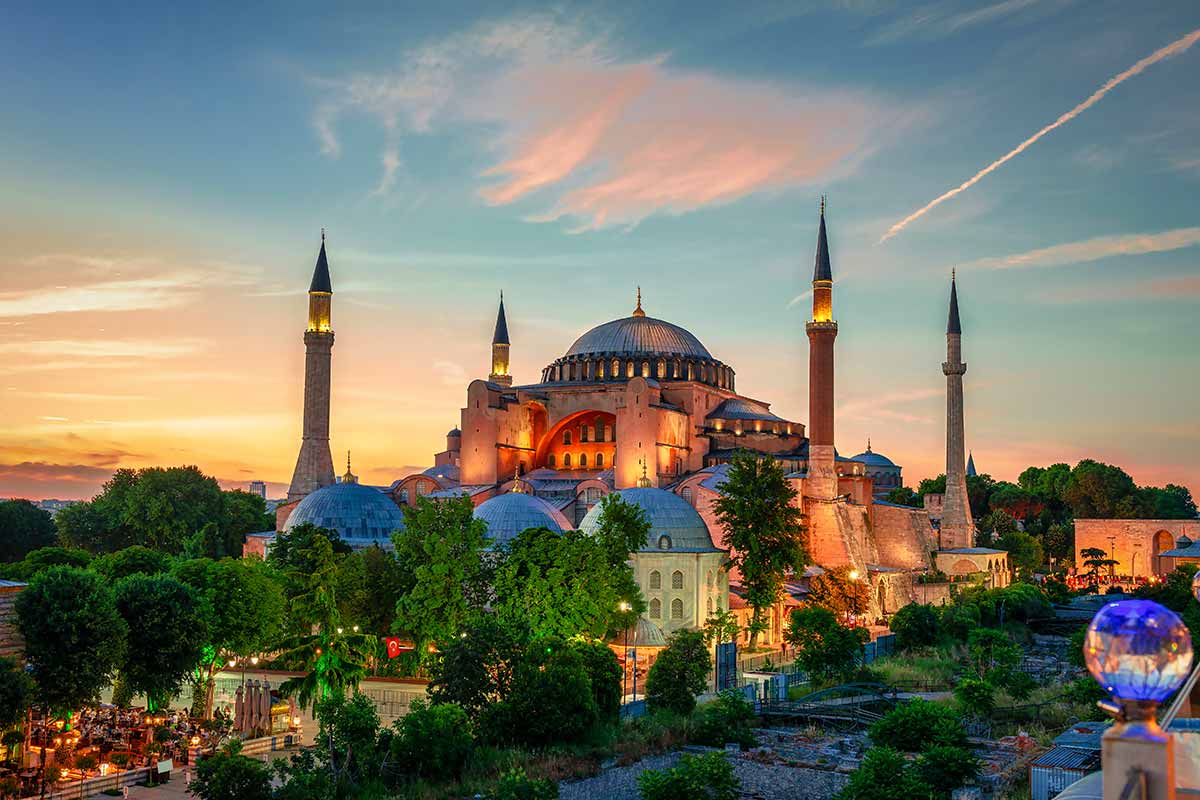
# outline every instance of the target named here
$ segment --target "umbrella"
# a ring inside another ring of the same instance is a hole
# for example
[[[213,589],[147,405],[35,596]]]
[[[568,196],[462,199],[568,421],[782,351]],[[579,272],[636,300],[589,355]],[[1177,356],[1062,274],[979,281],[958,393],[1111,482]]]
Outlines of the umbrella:
[[[239,686],[236,691],[234,725],[234,729],[239,731],[243,729],[245,712],[243,692],[243,687]]]
[[[260,725],[266,729],[270,734],[271,704],[270,683],[264,680],[261,685],[262,692],[260,700],[261,704],[260,711]]]
[[[259,684],[257,680],[252,680],[250,683],[250,692],[247,701],[247,720],[246,731],[251,732],[258,726],[259,704]]]

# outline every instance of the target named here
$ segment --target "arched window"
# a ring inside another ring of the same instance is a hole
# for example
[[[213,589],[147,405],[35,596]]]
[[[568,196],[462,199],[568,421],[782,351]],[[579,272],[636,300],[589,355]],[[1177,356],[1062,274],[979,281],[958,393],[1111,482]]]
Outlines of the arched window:
[[[572,440],[571,431],[568,429],[563,431],[562,440],[562,444],[568,446],[572,444]]]
[[[630,378],[634,377],[635,371],[635,366],[633,361],[626,361],[626,377]]]
[[[581,443],[585,443],[589,441],[589,437],[590,431],[589,427],[584,423],[580,428],[580,439]]]
[[[671,619],[683,619],[683,603],[681,599],[677,598],[671,601]]]
[[[671,538],[666,535],[659,536],[658,545],[661,550],[667,550],[671,549],[672,543]]]
[[[603,468],[604,464],[604,453],[597,453],[595,460],[595,466],[598,468]]]
[[[689,505],[693,505],[693,489],[689,486],[685,486],[681,491],[681,496]]]
[[[714,612],[714,605],[712,597],[708,597],[706,605],[707,609],[707,614],[711,617]]]
[[[672,589],[682,589],[684,584],[684,576],[682,571],[677,570],[672,573]]]
[[[666,362],[661,359],[657,363],[656,374],[658,379],[666,379]]]
[[[616,423],[614,422],[609,428],[609,441],[614,442],[616,441]]]
[[[425,496],[429,491],[427,483],[423,481],[419,481],[416,485],[416,492],[418,497]]]
[[[556,459],[554,454],[550,453],[547,457],[547,466],[552,469],[556,467]]]
[[[571,457],[571,453],[563,453],[563,464],[564,468],[570,468],[572,463]]]
[[[661,589],[661,573],[656,570],[649,573],[649,589]]]
[[[693,362],[688,362],[687,369],[687,380],[691,381],[695,380],[695,366]]]
[[[619,359],[613,358],[611,364],[611,376],[614,380],[618,378],[620,373],[620,363]]]
[[[648,362],[643,361],[641,365],[641,373],[642,377],[646,378],[650,378],[650,367]]]
[[[672,377],[675,379],[682,379],[682,367],[681,362],[678,358],[673,362],[672,369]]]
[[[602,360],[597,362],[596,369],[596,378],[602,381],[605,377],[605,361]]]
[[[674,462],[674,475],[682,475],[682,461],[680,458],[676,458]]]
[[[569,380],[572,381],[576,380],[576,364],[573,362],[569,364]]]
[[[587,453],[581,453],[579,457],[579,468],[587,468]]]
[[[660,619],[662,615],[661,601],[656,598],[651,600],[649,607],[650,619]]]
[[[594,427],[595,437],[595,441],[600,442],[604,442],[604,431],[605,427],[603,421],[596,419]]]
[[[399,499],[402,504],[409,504],[409,493],[407,489],[402,489],[399,493]]]
[[[706,583],[710,588],[714,586],[715,577],[713,571],[709,570],[706,577]]]

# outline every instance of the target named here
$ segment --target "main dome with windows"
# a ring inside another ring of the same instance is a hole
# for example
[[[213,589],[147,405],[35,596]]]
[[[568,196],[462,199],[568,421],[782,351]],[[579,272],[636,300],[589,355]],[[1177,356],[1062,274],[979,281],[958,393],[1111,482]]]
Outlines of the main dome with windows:
[[[715,358],[694,334],[678,325],[645,315],[639,291],[637,307],[630,316],[613,320],[594,327],[578,338],[563,356],[545,368],[542,377],[543,383],[624,381],[636,377],[668,381],[696,381],[732,390],[735,371]]]

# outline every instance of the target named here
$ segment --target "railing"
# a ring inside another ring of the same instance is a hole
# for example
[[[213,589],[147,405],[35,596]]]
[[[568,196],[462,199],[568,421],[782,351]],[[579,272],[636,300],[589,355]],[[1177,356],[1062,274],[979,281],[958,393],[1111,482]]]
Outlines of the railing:
[[[73,800],[99,795],[107,791],[118,791],[124,787],[137,785],[146,781],[151,777],[152,766],[124,771],[106,776],[95,777],[60,785],[60,787],[46,793],[47,800]],[[30,797],[42,797],[38,793]]]

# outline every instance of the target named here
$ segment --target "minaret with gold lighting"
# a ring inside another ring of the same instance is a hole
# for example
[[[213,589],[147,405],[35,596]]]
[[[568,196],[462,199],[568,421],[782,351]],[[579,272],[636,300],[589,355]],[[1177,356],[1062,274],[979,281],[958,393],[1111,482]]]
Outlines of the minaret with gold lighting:
[[[815,499],[829,500],[837,497],[837,479],[834,442],[834,342],[839,328],[832,315],[832,277],[825,218],[825,200],[822,196],[813,281],[813,304],[812,319],[805,325],[810,344],[809,383],[809,453],[805,495]]]
[[[332,291],[325,242],[325,235],[323,230],[321,244],[309,290],[308,322],[304,337],[306,352],[302,444],[288,493],[288,500],[299,499],[320,488],[335,483],[335,475],[329,444],[329,429],[331,382],[331,351],[335,337],[331,325],[331,305]]]
[[[503,296],[503,292],[501,292],[498,312],[492,344],[492,370],[488,381],[505,387],[512,386],[512,377],[510,373],[510,343],[506,319]]]

